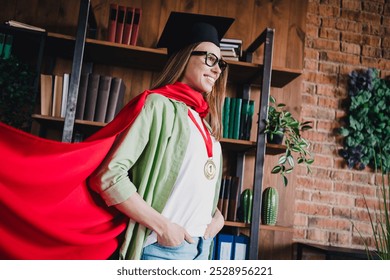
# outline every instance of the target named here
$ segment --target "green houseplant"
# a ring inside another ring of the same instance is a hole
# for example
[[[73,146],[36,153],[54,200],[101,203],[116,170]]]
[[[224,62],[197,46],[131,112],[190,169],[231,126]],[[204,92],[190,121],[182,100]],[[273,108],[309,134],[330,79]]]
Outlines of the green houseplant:
[[[348,85],[348,93],[349,97],[346,104],[348,108],[347,115],[344,125],[339,129],[339,133],[344,136],[343,143],[343,148],[338,152],[345,160],[349,168],[355,168],[361,170],[368,166],[374,169],[376,159],[381,161],[384,172],[390,172],[390,88],[387,81],[379,78],[377,69],[368,69],[359,71],[352,71],[349,76]]]
[[[16,57],[11,55],[8,59],[0,58],[0,121],[19,129],[25,130],[29,130],[31,116],[34,106],[35,98],[35,94],[33,85],[34,81],[34,73],[27,64],[22,62]]]
[[[264,132],[267,136],[268,142],[279,136],[283,136],[286,148],[284,153],[279,157],[278,164],[273,167],[271,173],[276,174],[280,174],[282,177],[284,186],[288,186],[288,180],[286,175],[292,172],[295,166],[295,163],[305,165],[309,174],[311,171],[310,166],[314,161],[314,160],[309,150],[310,146],[309,141],[301,136],[301,132],[312,128],[310,121],[300,122],[292,116],[291,112],[285,110],[285,104],[281,103],[277,104],[274,97],[270,96],[270,104],[268,110],[268,119],[266,120],[266,124]]]

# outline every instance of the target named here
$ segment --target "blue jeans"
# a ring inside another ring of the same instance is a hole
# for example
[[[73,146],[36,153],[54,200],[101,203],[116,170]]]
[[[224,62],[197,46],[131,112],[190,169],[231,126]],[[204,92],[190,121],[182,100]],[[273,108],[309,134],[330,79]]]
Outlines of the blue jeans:
[[[212,238],[208,239],[204,239],[203,237],[193,237],[195,242],[191,244],[186,241],[177,246],[171,247],[162,246],[157,243],[150,244],[144,248],[142,253],[141,260],[208,260],[211,246]]]

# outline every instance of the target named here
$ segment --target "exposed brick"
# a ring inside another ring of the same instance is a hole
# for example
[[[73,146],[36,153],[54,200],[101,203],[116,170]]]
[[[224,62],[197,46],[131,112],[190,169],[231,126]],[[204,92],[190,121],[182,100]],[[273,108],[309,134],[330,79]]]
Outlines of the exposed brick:
[[[347,64],[356,65],[360,64],[360,56],[356,55],[343,53],[338,52],[326,51],[328,52],[323,51],[319,53],[320,57],[320,61],[321,60],[338,63],[343,64]]]
[[[318,50],[310,49],[305,49],[304,53],[305,57],[305,59],[314,59],[318,60],[319,58],[319,54]]]
[[[335,26],[336,29],[339,30],[353,32],[357,33],[362,31],[362,24],[358,22],[350,21],[340,18],[341,19],[337,19]]]
[[[322,229],[334,230],[335,229],[342,231],[349,231],[352,227],[351,223],[349,220],[341,219],[321,218],[313,217],[308,219],[308,226],[311,227],[318,227]]]
[[[322,84],[328,84],[333,85],[337,83],[337,76],[335,75],[331,75],[324,73],[309,72],[305,73],[305,75],[307,78],[307,80],[315,83]]]
[[[334,63],[321,62],[319,65],[319,71],[324,73],[331,74],[338,74],[339,72],[339,65]]]
[[[328,240],[328,239],[329,234],[328,231],[324,231],[319,229],[310,229],[308,230],[307,231],[307,239],[311,240],[312,241],[318,241],[323,242]]]
[[[338,109],[339,107],[339,99],[333,98],[328,97],[320,96],[318,100],[318,105],[321,107],[325,108]]]
[[[351,244],[351,237],[350,233],[332,232],[330,232],[329,237],[329,241],[330,245],[337,246],[339,247],[340,246],[350,247],[349,244]]]
[[[342,0],[341,5],[341,6],[343,9],[347,9],[351,10],[360,11],[361,9],[361,0]]]
[[[336,25],[336,19],[332,18],[323,18],[321,21],[321,27],[329,28],[331,29],[335,29]]]
[[[319,8],[319,15],[322,17],[338,17],[340,14],[340,9],[339,7],[331,6],[327,4],[325,5],[320,5]]]
[[[342,52],[351,54],[360,55],[361,50],[361,46],[357,44],[351,43],[342,42],[341,45],[341,50]]]
[[[318,38],[319,30],[320,29],[316,26],[312,25],[308,25],[306,28],[306,38]]]
[[[382,56],[382,50],[379,48],[372,47],[368,46],[363,46],[362,53],[362,55],[369,57],[376,58],[381,58]]]
[[[373,13],[369,13],[363,12],[362,15],[362,21],[366,23],[370,23],[372,25],[381,25],[382,17],[380,14]]]
[[[383,12],[384,6],[382,3],[380,3],[372,1],[362,1],[362,10],[368,12],[379,14],[381,14]]]
[[[327,179],[323,180],[316,178],[314,179],[314,183],[312,187],[312,188],[316,190],[327,191],[332,191],[333,189],[333,183],[332,181]],[[317,155],[313,164],[319,165],[318,164],[318,162],[316,162],[318,159]],[[321,166],[324,167],[330,167],[329,165],[325,164]]]
[[[314,95],[302,94],[302,104],[309,105],[316,105],[317,103],[318,97]]]
[[[378,36],[382,36],[385,32],[386,34],[386,30],[381,27],[381,26],[369,23],[363,23],[362,26],[361,32],[364,34],[374,35]]]
[[[316,14],[309,14],[311,13],[307,14],[306,19],[306,24],[309,25],[320,26],[321,22],[321,21],[320,17]]]
[[[319,37],[321,38],[333,40],[340,40],[340,31],[338,31],[333,29],[327,28],[321,28],[319,31]],[[318,33],[318,28],[317,31]]]
[[[385,41],[387,39],[386,37],[382,39],[380,37],[369,35],[364,35],[362,38],[362,44],[364,45],[368,45],[374,47],[379,47],[381,46],[381,42]],[[384,47],[383,44],[382,42],[382,47]],[[389,42],[389,46],[390,48],[390,44]],[[390,26],[390,21],[389,24]]]
[[[322,120],[318,120],[317,122],[316,129],[319,131],[332,131],[340,126],[333,121]],[[332,165],[333,167],[333,164]]]
[[[361,11],[357,10],[354,10],[342,9],[341,14],[341,18],[352,21],[361,21],[362,16]]]
[[[303,215],[295,215],[294,220],[294,225],[297,226],[307,226],[307,220],[308,220],[307,216]]]
[[[362,57],[361,60],[361,64],[368,68],[381,68],[384,66],[380,65],[382,61],[378,58],[370,57]],[[387,65],[387,62],[386,63]],[[389,65],[390,67],[390,64]]]
[[[321,205],[313,204],[309,203],[297,202],[297,212],[300,213],[304,213],[309,215],[328,216],[330,215],[331,211],[331,207],[326,205]]]
[[[351,209],[351,218],[352,220],[363,221],[369,221],[369,216],[366,210],[364,209],[353,209],[355,208]]]
[[[371,184],[371,185],[375,183],[375,177],[373,173],[364,173],[358,172],[360,173],[353,173],[353,181],[354,181],[365,184]]]
[[[334,217],[345,218],[350,219],[351,215],[351,208],[349,207],[334,207],[332,210],[332,216]]]
[[[363,35],[359,33],[353,33],[348,31],[345,31],[341,32],[341,40],[344,42],[352,43],[357,44],[361,44],[362,42]]]
[[[371,196],[375,195],[375,190],[371,187],[369,186],[359,185],[355,182],[354,182],[350,179],[348,180],[343,181],[345,182],[335,182],[334,189],[337,192],[343,193],[347,193],[351,195],[363,196],[363,195],[367,196]]]
[[[334,86],[332,85],[323,85],[319,84],[317,87],[317,94],[319,95],[323,95],[327,96],[332,97],[336,96],[336,90]]]
[[[317,60],[313,60],[305,59],[304,61],[304,65],[305,69],[311,70],[314,71],[318,70],[318,62]]]
[[[312,47],[315,49],[323,50],[338,51],[340,50],[340,43],[341,42],[332,40],[318,38],[317,40],[313,41]]]

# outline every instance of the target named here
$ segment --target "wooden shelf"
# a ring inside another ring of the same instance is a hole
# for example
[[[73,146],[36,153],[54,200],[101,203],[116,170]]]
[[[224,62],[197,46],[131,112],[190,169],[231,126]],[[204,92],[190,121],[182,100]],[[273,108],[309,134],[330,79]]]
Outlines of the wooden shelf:
[[[85,53],[84,60],[102,64],[133,68],[142,70],[157,71],[161,71],[167,60],[166,50],[134,46],[86,38]],[[230,70],[229,73],[229,80],[235,82],[256,85],[260,85],[263,67],[259,64],[237,61],[228,61]],[[66,35],[48,32],[47,36],[47,52],[53,56],[61,55],[62,57],[72,58],[75,41],[74,37]],[[274,67],[272,71],[272,75],[271,86],[281,88],[296,78],[301,75],[301,71],[286,68]]]
[[[275,231],[284,232],[292,232],[295,230],[291,227],[282,226],[276,225],[272,226],[270,225],[266,225],[260,224],[260,229],[265,230]],[[235,227],[240,228],[250,228],[251,224],[241,222],[225,221],[225,226]]]

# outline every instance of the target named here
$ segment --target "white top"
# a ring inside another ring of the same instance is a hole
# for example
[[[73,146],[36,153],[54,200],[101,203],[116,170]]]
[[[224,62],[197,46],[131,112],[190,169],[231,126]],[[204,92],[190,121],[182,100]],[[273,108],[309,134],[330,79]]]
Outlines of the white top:
[[[200,132],[192,120],[188,117],[190,132],[190,136],[187,150],[184,159],[171,195],[168,200],[161,214],[166,217],[172,222],[182,226],[186,229],[191,236],[196,237],[201,237],[204,235],[207,225],[211,222],[214,196],[221,164],[221,144],[212,137],[213,147],[213,160],[217,168],[215,177],[211,180],[207,179],[204,173],[204,167],[208,157],[205,142]],[[144,247],[157,241],[157,235],[153,232],[145,242]],[[204,127],[198,113],[190,109],[195,119],[198,123],[203,132]]]

